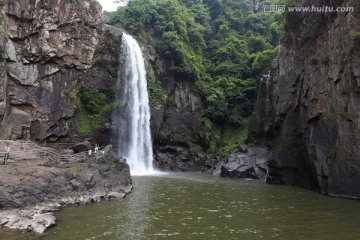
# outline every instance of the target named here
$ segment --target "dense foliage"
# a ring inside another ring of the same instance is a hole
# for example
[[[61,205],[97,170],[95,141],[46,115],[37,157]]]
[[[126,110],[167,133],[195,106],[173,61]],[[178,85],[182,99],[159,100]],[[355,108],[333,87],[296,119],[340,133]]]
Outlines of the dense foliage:
[[[246,0],[131,0],[127,7],[119,8],[116,12],[106,13],[108,24],[117,25],[124,28],[143,42],[154,48],[165,64],[164,71],[155,71],[155,81],[161,82],[164,77],[171,77],[178,81],[187,81],[193,83],[194,88],[204,100],[206,116],[214,124],[228,125],[245,128],[246,118],[250,115],[255,101],[257,88],[260,77],[268,72],[272,60],[277,52],[276,47],[279,41],[278,28],[279,15],[267,13],[254,13],[252,1]],[[150,98],[154,97],[150,91]]]
[[[101,91],[95,88],[91,87],[82,87],[77,94],[76,93],[80,107],[81,121],[79,132],[86,135],[97,129],[100,129],[102,116],[103,115],[112,111],[117,107],[117,103],[114,100],[114,93],[111,91]]]

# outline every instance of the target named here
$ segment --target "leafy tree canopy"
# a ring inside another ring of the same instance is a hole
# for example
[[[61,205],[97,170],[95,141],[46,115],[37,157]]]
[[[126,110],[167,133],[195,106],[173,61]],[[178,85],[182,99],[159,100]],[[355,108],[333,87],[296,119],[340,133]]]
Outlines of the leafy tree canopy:
[[[165,71],[156,72],[156,81],[160,82],[166,76],[171,76],[177,81],[187,81],[192,82],[204,100],[207,116],[214,123],[227,123],[235,126],[239,124],[238,118],[250,116],[255,101],[259,78],[269,70],[271,63],[277,52],[276,47],[278,43],[281,17],[277,14],[253,12],[252,1],[246,0],[130,0],[127,7],[120,8],[115,12],[107,13],[106,19],[110,25],[118,25],[124,28],[140,40],[152,46],[160,57],[166,62]],[[267,0],[268,4],[276,0]]]

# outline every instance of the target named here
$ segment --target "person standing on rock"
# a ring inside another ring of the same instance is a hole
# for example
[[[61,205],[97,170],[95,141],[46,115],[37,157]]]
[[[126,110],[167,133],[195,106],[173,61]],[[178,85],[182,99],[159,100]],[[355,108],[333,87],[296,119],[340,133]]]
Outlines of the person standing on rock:
[[[9,158],[10,148],[9,144],[7,142],[7,146],[6,144],[4,151],[5,150],[4,160],[4,164],[6,165]]]

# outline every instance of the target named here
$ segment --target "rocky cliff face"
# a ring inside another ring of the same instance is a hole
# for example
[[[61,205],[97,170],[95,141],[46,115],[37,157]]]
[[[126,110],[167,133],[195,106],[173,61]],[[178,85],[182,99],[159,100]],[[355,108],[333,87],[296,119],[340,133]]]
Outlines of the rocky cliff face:
[[[154,162],[157,168],[169,171],[197,171],[202,169],[207,160],[213,158],[212,154],[207,154],[206,150],[209,146],[209,137],[204,129],[202,117],[204,116],[204,109],[202,101],[199,95],[195,90],[194,84],[187,79],[180,79],[173,76],[170,63],[161,58],[161,56],[150,51],[151,47],[142,46],[142,48],[145,58],[148,73],[148,86],[150,81],[155,81],[156,76],[161,86],[164,101],[156,106],[151,106],[151,129],[153,138],[154,150]],[[162,69],[160,74],[154,74],[158,69]]]
[[[175,81],[172,76],[166,75],[161,80],[162,86],[165,91],[166,99],[166,103],[152,108],[152,129],[155,148],[155,163],[157,167],[163,170],[178,171],[194,171],[201,170],[208,159],[213,157],[204,151],[208,146],[206,133],[203,129],[203,125],[202,118],[204,114],[203,105],[199,96],[193,90],[193,85],[185,79],[182,81]],[[154,64],[162,64],[160,61]]]
[[[194,170],[198,170],[202,168],[207,158],[203,148],[201,145],[200,138],[201,119],[203,111],[200,98],[191,92],[189,83],[183,82],[172,85],[171,90],[168,94],[169,98],[173,98],[174,100],[173,104],[165,106],[160,109],[161,124],[155,136],[155,142],[157,146],[155,150],[155,159],[158,166],[163,169],[168,170],[183,171]],[[153,110],[155,111],[159,113],[159,110]]]
[[[250,135],[253,140],[270,139],[275,135],[275,139],[272,143],[274,149],[269,173],[268,182],[273,183],[295,184],[331,195],[360,198],[360,120],[359,116],[360,108],[360,52],[359,48],[360,34],[360,16],[358,12],[349,13],[307,14],[288,13],[287,17],[285,37],[278,56],[274,73],[267,84],[261,84],[260,95],[257,102],[255,111],[250,124]],[[337,7],[347,5],[341,5],[342,1],[325,1],[325,5]],[[303,1],[304,5],[313,4]]]
[[[9,160],[8,165],[2,165],[0,169],[0,225],[14,229],[18,229],[22,231],[30,231],[41,234],[49,227],[55,224],[55,219],[54,212],[59,211],[61,206],[84,204],[92,202],[98,202],[102,200],[117,199],[125,197],[132,190],[132,182],[128,165],[122,162],[116,154],[110,150],[102,154],[93,155],[71,163],[68,161],[57,161],[50,157],[38,154],[49,150],[45,148],[42,149],[34,143],[14,141],[7,141],[10,145],[14,155],[26,150],[29,158],[25,160],[17,158],[16,161]]]
[[[52,142],[68,137],[77,130],[70,131],[76,127],[73,120],[76,115],[76,101],[74,101],[79,85],[85,82],[106,87],[116,78],[117,68],[113,69],[112,66],[117,64],[119,49],[112,49],[104,50],[109,42],[119,36],[103,26],[101,16],[101,6],[94,1],[83,1],[51,0],[41,1],[29,0],[25,1],[15,0],[9,2],[4,8],[5,15],[4,28],[8,33],[8,37],[3,38],[4,43],[3,47],[4,53],[1,60],[0,116],[1,120],[0,130],[2,139],[28,139]],[[105,68],[92,68],[95,63],[104,65],[104,61],[108,63]],[[107,38],[103,35],[108,31]]]
[[[118,71],[121,37],[122,32],[114,27],[103,25],[99,5],[94,1],[57,0],[35,1],[30,0],[26,2],[15,0],[8,3],[4,8],[4,28],[9,34],[2,38],[4,42],[0,65],[0,116],[1,120],[0,131],[0,139],[29,139],[39,142],[69,142],[82,140],[79,131],[83,126],[83,115],[79,96],[83,86],[106,92],[115,90]],[[171,170],[200,170],[207,158],[203,150],[206,145],[206,135],[199,132],[203,110],[200,98],[192,90],[192,84],[186,81],[175,82],[173,77],[166,73],[161,80],[167,100],[164,104],[152,108],[152,127],[155,146],[155,158],[160,168]],[[109,141],[111,137],[111,113],[106,113],[101,119],[100,131],[93,135],[93,139],[98,143]],[[152,66],[159,65],[166,69],[166,63],[161,61],[160,57],[148,54],[149,62]]]

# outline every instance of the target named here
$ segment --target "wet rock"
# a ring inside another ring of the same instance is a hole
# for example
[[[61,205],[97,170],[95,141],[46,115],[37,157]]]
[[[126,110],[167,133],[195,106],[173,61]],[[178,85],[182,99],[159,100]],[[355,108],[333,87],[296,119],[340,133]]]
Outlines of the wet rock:
[[[210,171],[212,175],[217,176],[221,176],[222,168],[222,167],[225,163],[225,161],[221,161],[219,162],[213,167],[211,171]]]
[[[80,187],[81,183],[76,180],[77,179],[72,179],[70,182],[71,185],[75,188]]]
[[[1,221],[0,225],[13,229],[16,229],[26,231],[31,231],[38,234],[43,234],[46,229],[51,226],[55,224],[56,219],[52,212],[47,212],[47,204],[43,204],[39,207],[43,208],[43,212],[38,214],[38,209],[36,209],[38,206],[33,209],[29,208],[20,211],[16,209],[0,212],[0,217]]]
[[[276,60],[269,81],[261,81],[258,98],[255,107],[254,113],[250,121],[250,138],[254,143],[269,142],[274,148],[269,166],[269,175],[266,182],[296,185],[326,194],[360,199],[360,173],[359,169],[360,143],[360,123],[359,67],[360,51],[356,44],[351,37],[352,33],[359,32],[360,18],[359,13],[339,13],[332,15],[332,19],[326,19],[314,29],[316,33],[311,39],[300,37],[291,39],[291,44],[283,43]],[[316,14],[311,14],[306,16],[308,22],[316,19]],[[295,36],[291,28],[285,34],[289,36]],[[307,27],[303,24],[299,24],[299,31]],[[340,1],[333,4],[341,4]]]
[[[244,144],[240,144],[237,148],[237,152],[238,151],[242,153],[246,153],[248,148],[248,146]]]
[[[194,92],[190,83],[186,82],[175,82],[171,77],[164,79],[163,85],[166,94],[169,101],[173,100],[173,104],[158,106],[152,108],[152,132],[154,137],[155,153],[154,163],[157,168],[169,171],[198,171],[202,170],[205,163],[212,156],[206,153],[205,149],[209,148],[209,134],[203,131],[202,124],[203,108],[200,97]],[[155,64],[166,65],[167,64],[159,61]],[[165,65],[163,69],[168,69]]]
[[[61,209],[62,206],[71,205],[83,204],[116,198],[124,198],[132,189],[129,166],[121,162],[115,153],[110,151],[96,159],[89,159],[76,165],[76,168],[68,166],[62,167],[56,164],[49,167],[44,163],[44,160],[32,159],[30,165],[25,161],[20,160],[16,162],[16,166],[12,167],[0,168],[0,224],[10,228],[19,229],[39,233],[43,233],[47,228],[55,223],[54,213]]]
[[[247,147],[246,145],[247,152],[245,153],[239,151],[232,154],[226,157],[224,161],[219,162],[212,170],[211,173],[216,176],[226,177],[233,178],[245,178],[265,180],[267,175],[268,167],[267,165],[269,161],[270,157],[270,150],[266,147]]]
[[[213,157],[212,155],[203,153],[201,149],[200,150],[195,146],[190,147],[172,146],[167,145],[167,146],[157,148],[157,150],[155,153],[156,165],[159,169],[163,170],[172,171],[199,171],[204,169],[204,163],[209,159]]]
[[[106,195],[110,198],[113,198],[120,199],[125,197],[127,195],[124,193],[114,192],[110,192]]]

